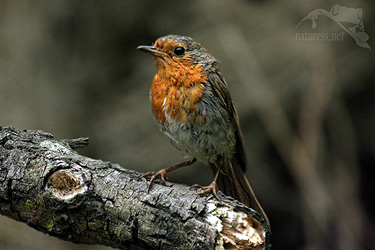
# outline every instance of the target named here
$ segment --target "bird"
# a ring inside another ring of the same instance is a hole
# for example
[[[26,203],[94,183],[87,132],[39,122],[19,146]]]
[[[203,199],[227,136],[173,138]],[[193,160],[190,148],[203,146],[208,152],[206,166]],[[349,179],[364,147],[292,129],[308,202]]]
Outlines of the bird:
[[[146,45],[138,46],[137,49],[148,53],[152,55],[158,71],[153,78],[150,94],[152,110],[160,129],[177,149],[186,153],[191,157],[188,161],[159,171],[146,173],[144,177],[150,177],[149,188],[158,177],[165,183],[167,173],[173,170],[194,164],[197,160],[211,167],[214,173],[214,179],[209,185],[204,187],[197,185],[192,186],[203,190],[202,195],[212,193],[218,200],[217,190],[235,199],[258,212],[268,222],[267,216],[256,197],[245,175],[247,167],[247,161],[245,153],[243,137],[240,129],[238,116],[225,80],[219,69],[217,60],[201,44],[186,36],[172,35],[167,35],[157,39],[151,46]]]

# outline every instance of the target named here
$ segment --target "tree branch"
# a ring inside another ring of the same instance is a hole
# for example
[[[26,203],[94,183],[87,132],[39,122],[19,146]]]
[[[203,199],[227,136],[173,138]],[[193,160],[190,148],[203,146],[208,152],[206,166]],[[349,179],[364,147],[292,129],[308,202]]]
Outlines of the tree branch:
[[[38,230],[59,238],[77,243],[98,244],[124,249],[270,249],[270,230],[264,219],[255,211],[219,193],[222,203],[209,196],[200,197],[197,191],[183,185],[174,184],[173,187],[154,184],[148,194],[146,180],[137,172],[125,169],[115,164],[82,156],[71,149],[88,145],[88,138],[57,141],[51,134],[40,131],[24,130],[0,126],[0,213],[16,220],[21,221]]]

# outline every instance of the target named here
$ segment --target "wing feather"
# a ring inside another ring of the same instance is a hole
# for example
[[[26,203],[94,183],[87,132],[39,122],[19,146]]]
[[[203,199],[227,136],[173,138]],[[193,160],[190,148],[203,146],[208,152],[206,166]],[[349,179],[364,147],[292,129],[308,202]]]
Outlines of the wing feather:
[[[213,93],[218,99],[219,103],[223,108],[224,112],[227,112],[227,114],[230,119],[232,124],[235,131],[235,137],[236,141],[235,152],[234,156],[237,160],[241,167],[244,172],[246,171],[247,162],[244,148],[244,144],[241,130],[239,125],[239,121],[235,107],[234,107],[230,93],[228,90],[227,85],[222,75],[218,71],[208,74],[207,82],[212,87]]]

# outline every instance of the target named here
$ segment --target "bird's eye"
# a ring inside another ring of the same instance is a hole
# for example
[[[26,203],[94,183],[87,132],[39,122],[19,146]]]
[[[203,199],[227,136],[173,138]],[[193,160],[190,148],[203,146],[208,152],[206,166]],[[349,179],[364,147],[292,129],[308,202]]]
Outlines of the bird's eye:
[[[182,56],[185,52],[185,48],[183,47],[178,47],[174,48],[174,54],[178,56]]]

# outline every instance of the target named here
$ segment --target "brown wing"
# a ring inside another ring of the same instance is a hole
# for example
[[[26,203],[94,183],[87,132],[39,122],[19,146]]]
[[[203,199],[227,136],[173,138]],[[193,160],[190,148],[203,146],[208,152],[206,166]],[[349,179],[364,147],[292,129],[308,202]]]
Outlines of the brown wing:
[[[216,71],[208,74],[207,80],[211,86],[214,92],[223,108],[227,113],[230,118],[234,128],[236,141],[235,154],[234,156],[237,160],[244,173],[246,170],[247,162],[244,148],[244,144],[241,129],[240,129],[238,117],[234,106],[226,83],[223,77],[220,73]]]
[[[236,151],[229,165],[225,170],[225,174],[220,174],[217,179],[217,185],[220,191],[221,191],[225,194],[230,196],[241,202],[247,206],[253,208],[263,216],[269,225],[268,218],[256,197],[245,175],[246,167],[246,158],[244,149],[242,136],[237,115],[224,79],[223,78],[220,73],[215,73],[208,75],[208,80],[211,84],[214,94],[218,99],[223,108],[227,113],[231,120],[235,130],[236,144]],[[213,171],[216,172],[216,166],[213,166]]]

